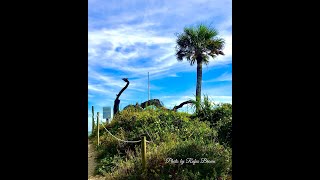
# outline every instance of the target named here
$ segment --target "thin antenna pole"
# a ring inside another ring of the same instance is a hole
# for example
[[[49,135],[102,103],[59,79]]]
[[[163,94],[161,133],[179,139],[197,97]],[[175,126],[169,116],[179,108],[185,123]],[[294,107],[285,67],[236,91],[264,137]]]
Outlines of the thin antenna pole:
[[[149,71],[148,73],[148,102],[150,99],[150,89],[149,76]]]

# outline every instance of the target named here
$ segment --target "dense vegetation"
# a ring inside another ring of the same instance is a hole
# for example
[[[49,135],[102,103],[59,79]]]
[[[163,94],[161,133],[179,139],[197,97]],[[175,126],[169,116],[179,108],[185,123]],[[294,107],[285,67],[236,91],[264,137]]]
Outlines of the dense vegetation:
[[[110,124],[104,124],[109,131],[118,138],[125,140],[141,140],[140,135],[146,135],[149,142],[147,144],[147,170],[143,172],[141,164],[141,143],[127,143],[119,141],[107,133],[105,129],[101,126],[99,132],[101,145],[97,147],[98,153],[98,165],[96,169],[96,174],[103,174],[108,179],[203,179],[231,179],[232,167],[231,127],[232,123],[232,104],[223,104],[213,105],[206,97],[200,107],[202,108],[195,114],[189,114],[182,112],[176,112],[160,108],[135,109],[134,107],[127,108],[116,115]],[[193,163],[188,163],[186,158],[192,158],[200,161]],[[201,163],[201,158],[205,158],[209,161],[215,161],[215,163]],[[167,162],[168,158],[177,159],[178,163],[173,163]],[[96,131],[90,137],[95,144],[96,142]],[[182,165],[179,160],[186,160]]]

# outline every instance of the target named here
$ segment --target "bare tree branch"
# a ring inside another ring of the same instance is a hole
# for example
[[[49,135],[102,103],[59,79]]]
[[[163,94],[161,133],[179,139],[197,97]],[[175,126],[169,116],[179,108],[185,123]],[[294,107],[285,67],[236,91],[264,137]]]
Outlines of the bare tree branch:
[[[182,107],[186,104],[194,104],[195,103],[194,100],[187,100],[189,101],[185,101],[180,104],[181,105],[175,106],[174,107],[172,110],[173,111],[175,111],[176,113],[177,109],[178,109]]]
[[[117,96],[114,102],[113,114],[116,115],[119,111],[119,106],[120,102],[119,98],[123,92],[129,85],[130,82],[129,82],[128,78],[123,78],[122,80],[128,83],[122,88],[123,89],[119,92],[120,93],[115,96]]]

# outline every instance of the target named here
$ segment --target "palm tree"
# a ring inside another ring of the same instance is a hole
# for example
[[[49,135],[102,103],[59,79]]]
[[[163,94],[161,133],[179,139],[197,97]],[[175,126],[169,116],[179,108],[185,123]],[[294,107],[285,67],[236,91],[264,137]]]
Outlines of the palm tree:
[[[178,61],[182,61],[184,58],[189,61],[191,66],[197,63],[197,74],[196,97],[196,111],[200,110],[199,109],[199,104],[201,101],[201,95],[202,73],[202,64],[208,65],[209,61],[209,57],[212,57],[213,59],[219,55],[225,55],[222,51],[225,43],[224,39],[217,37],[218,33],[216,29],[201,24],[195,27],[192,26],[184,28],[184,32],[177,35],[176,44],[177,42],[176,51],[176,56]]]

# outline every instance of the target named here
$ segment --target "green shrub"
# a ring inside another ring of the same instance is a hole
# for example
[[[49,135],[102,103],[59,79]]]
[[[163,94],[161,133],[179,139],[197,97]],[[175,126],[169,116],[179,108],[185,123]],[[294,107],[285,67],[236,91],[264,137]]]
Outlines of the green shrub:
[[[218,141],[227,146],[232,147],[232,117],[226,117],[224,118],[223,118],[219,121],[216,124],[215,130],[216,129],[218,133]]]
[[[100,140],[101,144],[98,149],[98,165],[95,173],[103,175],[108,179],[206,179],[226,178],[231,172],[231,153],[232,149],[227,146],[223,146],[223,141],[229,141],[230,137],[231,118],[222,118],[213,125],[210,120],[205,120],[203,111],[202,116],[191,119],[189,114],[167,110],[159,108],[147,108],[143,110],[131,107],[129,107],[115,116],[111,123],[104,126],[114,135],[120,139],[133,141],[141,139],[141,135],[146,135],[149,142],[147,145],[147,171],[143,171],[141,165],[141,143],[125,143],[117,140],[106,132],[103,127],[100,127]],[[183,159],[192,158],[200,160],[202,158],[215,161],[215,163],[182,164],[176,164],[166,163],[166,158],[171,158],[176,159]],[[214,117],[212,115],[229,115],[224,111],[226,107],[222,105],[222,110],[217,111],[220,107],[211,106],[204,111],[212,114],[209,117]],[[94,138],[95,134],[90,138]]]
[[[212,132],[218,134],[218,141],[222,144],[227,146],[230,147],[232,146],[232,104],[227,103],[223,103],[215,105],[215,104],[210,101],[209,102],[208,96],[204,96],[204,101],[200,103],[200,109],[197,113],[196,111],[196,116],[200,121],[209,122],[211,128],[216,132]]]
[[[219,120],[220,120],[226,117],[232,117],[232,104],[227,103],[223,103],[215,105],[212,101],[209,100],[208,96],[205,96],[203,102],[200,103],[200,110],[197,112],[196,113],[197,117],[202,121],[209,121],[213,127]]]

